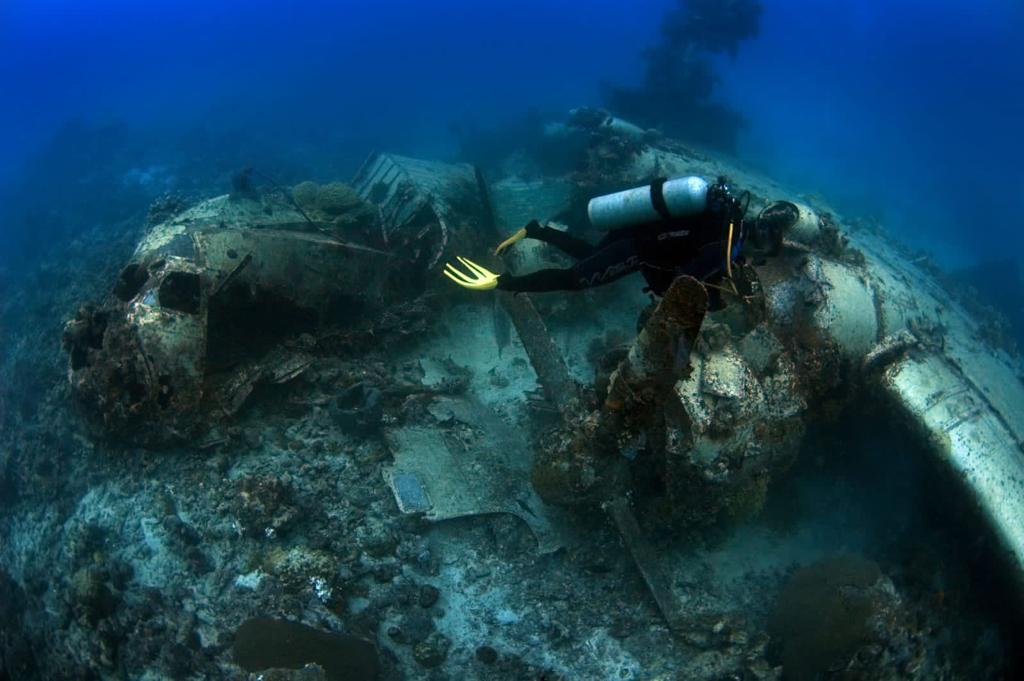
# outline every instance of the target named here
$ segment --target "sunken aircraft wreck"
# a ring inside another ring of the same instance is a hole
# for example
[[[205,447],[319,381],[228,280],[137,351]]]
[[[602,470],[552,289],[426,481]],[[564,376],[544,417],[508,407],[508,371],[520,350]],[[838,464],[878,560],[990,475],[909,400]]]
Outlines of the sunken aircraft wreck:
[[[69,375],[76,396],[105,435],[155,446],[216,443],[258,387],[294,381],[326,352],[355,353],[402,331],[418,301],[442,294],[467,305],[492,305],[496,338],[511,321],[540,388],[530,406],[547,420],[532,433],[514,426],[470,387],[431,384],[428,422],[379,417],[361,425],[379,430],[392,456],[382,476],[401,512],[435,521],[484,514],[510,514],[527,523],[542,554],[573,545],[573,515],[597,511],[611,518],[669,628],[686,629],[686,609],[677,599],[673,563],[652,550],[645,533],[654,525],[689,528],[740,524],[757,513],[776,482],[793,464],[806,432],[822,419],[848,418],[865,397],[885,405],[980,516],[996,540],[1008,571],[1024,586],[1024,394],[1020,358],[994,341],[990,321],[967,312],[933,270],[875,226],[845,218],[820,200],[800,196],[764,177],[608,116],[575,114],[565,128],[552,132],[552,145],[582,139],[580,166],[569,175],[521,177],[513,172],[491,181],[471,165],[426,161],[380,153],[370,156],[350,184],[303,185],[212,198],[152,226],[102,304],[85,306],[64,328]],[[439,276],[445,260],[466,253],[493,269],[534,268],[555,256],[540,247],[500,259],[489,253],[503,235],[533,218],[572,225],[593,196],[679,176],[724,177],[749,192],[752,212],[779,198],[796,204],[801,215],[776,256],[751,256],[733,272],[720,309],[708,311],[708,286],[681,277],[655,305],[640,294],[618,294],[617,305],[646,313],[635,334],[593,361],[596,378],[588,383],[547,328],[560,303],[529,295],[466,296]],[[379,411],[375,390],[356,384],[332,407],[349,419]],[[467,425],[456,443],[448,425]]]

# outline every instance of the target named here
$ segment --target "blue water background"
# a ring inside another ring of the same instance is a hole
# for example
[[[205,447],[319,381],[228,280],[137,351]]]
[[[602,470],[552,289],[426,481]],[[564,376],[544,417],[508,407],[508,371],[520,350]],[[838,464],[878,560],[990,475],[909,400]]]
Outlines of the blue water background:
[[[47,250],[34,241],[24,217],[26,202],[40,210],[69,188],[65,175],[36,197],[18,187],[26,166],[71,120],[87,127],[125,123],[144,140],[137,148],[139,168],[161,167],[161,160],[145,153],[160,140],[200,136],[187,153],[208,154],[210,164],[249,160],[283,176],[348,177],[368,151],[379,148],[436,158],[454,154],[455,129],[498,126],[532,109],[557,115],[574,106],[601,104],[601,83],[633,84],[641,79],[643,49],[657,40],[659,19],[672,0],[474,2],[466,0],[368,2],[172,1],[5,0],[0,6],[0,131],[0,264],[24,266]],[[877,216],[904,239],[926,249],[949,267],[995,257],[1019,258],[1023,241],[1019,202],[1024,193],[1021,122],[1024,118],[1024,52],[1019,44],[1024,14],[1020,1],[765,0],[760,37],[741,45],[737,58],[720,58],[717,98],[741,109],[748,121],[737,146],[737,155],[803,190],[821,193],[850,211]],[[163,178],[169,190],[182,178]]]

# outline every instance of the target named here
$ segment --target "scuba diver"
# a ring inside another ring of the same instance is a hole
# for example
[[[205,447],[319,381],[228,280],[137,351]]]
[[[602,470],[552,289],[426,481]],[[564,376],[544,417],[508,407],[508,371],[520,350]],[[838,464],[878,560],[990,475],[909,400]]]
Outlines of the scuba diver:
[[[457,257],[465,271],[447,262],[444,274],[458,285],[473,290],[496,289],[513,292],[538,292],[576,290],[603,285],[640,270],[650,292],[661,297],[677,276],[687,275],[713,285],[724,276],[731,279],[733,263],[737,261],[747,238],[756,249],[775,255],[781,248],[784,232],[797,222],[800,213],[795,205],[782,200],[768,205],[754,220],[746,219],[749,191],[735,198],[724,177],[712,185],[698,176],[657,180],[649,185],[593,198],[588,205],[588,217],[592,226],[609,231],[596,245],[533,220],[496,247],[496,256],[525,237],[547,242],[577,260],[571,268],[546,269],[523,275],[497,274],[464,257]]]

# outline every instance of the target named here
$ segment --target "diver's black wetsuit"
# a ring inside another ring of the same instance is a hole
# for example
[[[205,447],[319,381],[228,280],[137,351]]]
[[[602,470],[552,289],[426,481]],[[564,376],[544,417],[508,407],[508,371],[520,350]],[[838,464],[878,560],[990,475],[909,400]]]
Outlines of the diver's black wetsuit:
[[[700,214],[609,231],[596,245],[533,221],[526,226],[526,237],[545,241],[579,261],[571,267],[564,269],[547,269],[519,276],[504,274],[499,277],[497,289],[516,292],[535,292],[583,289],[608,283],[638,270],[642,272],[650,291],[661,296],[677,276],[688,275],[703,281],[713,281],[725,273],[729,220],[721,211],[706,210]],[[742,218],[737,216],[733,219],[732,260],[738,255],[745,231]]]

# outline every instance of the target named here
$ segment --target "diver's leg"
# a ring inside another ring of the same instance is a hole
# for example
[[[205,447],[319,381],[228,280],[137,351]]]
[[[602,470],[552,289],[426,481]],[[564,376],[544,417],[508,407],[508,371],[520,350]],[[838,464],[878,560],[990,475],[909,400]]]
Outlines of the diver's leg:
[[[599,246],[591,256],[580,261],[572,268],[579,280],[581,289],[601,285],[614,281],[640,269],[642,261],[636,240],[632,238],[620,238],[610,239],[606,238],[601,241]]]
[[[546,269],[523,275],[515,275],[503,274],[498,277],[497,289],[511,292],[520,293],[576,290],[575,277],[572,268],[564,269]]]
[[[635,240],[631,239],[618,239],[567,269],[548,269],[520,276],[501,275],[498,280],[498,289],[516,292],[536,292],[566,290],[578,290],[609,283],[639,269],[640,259]]]
[[[596,252],[596,247],[585,240],[572,236],[564,231],[545,226],[534,220],[525,226],[527,237],[545,242],[554,246],[568,255],[579,260],[592,256]]]

